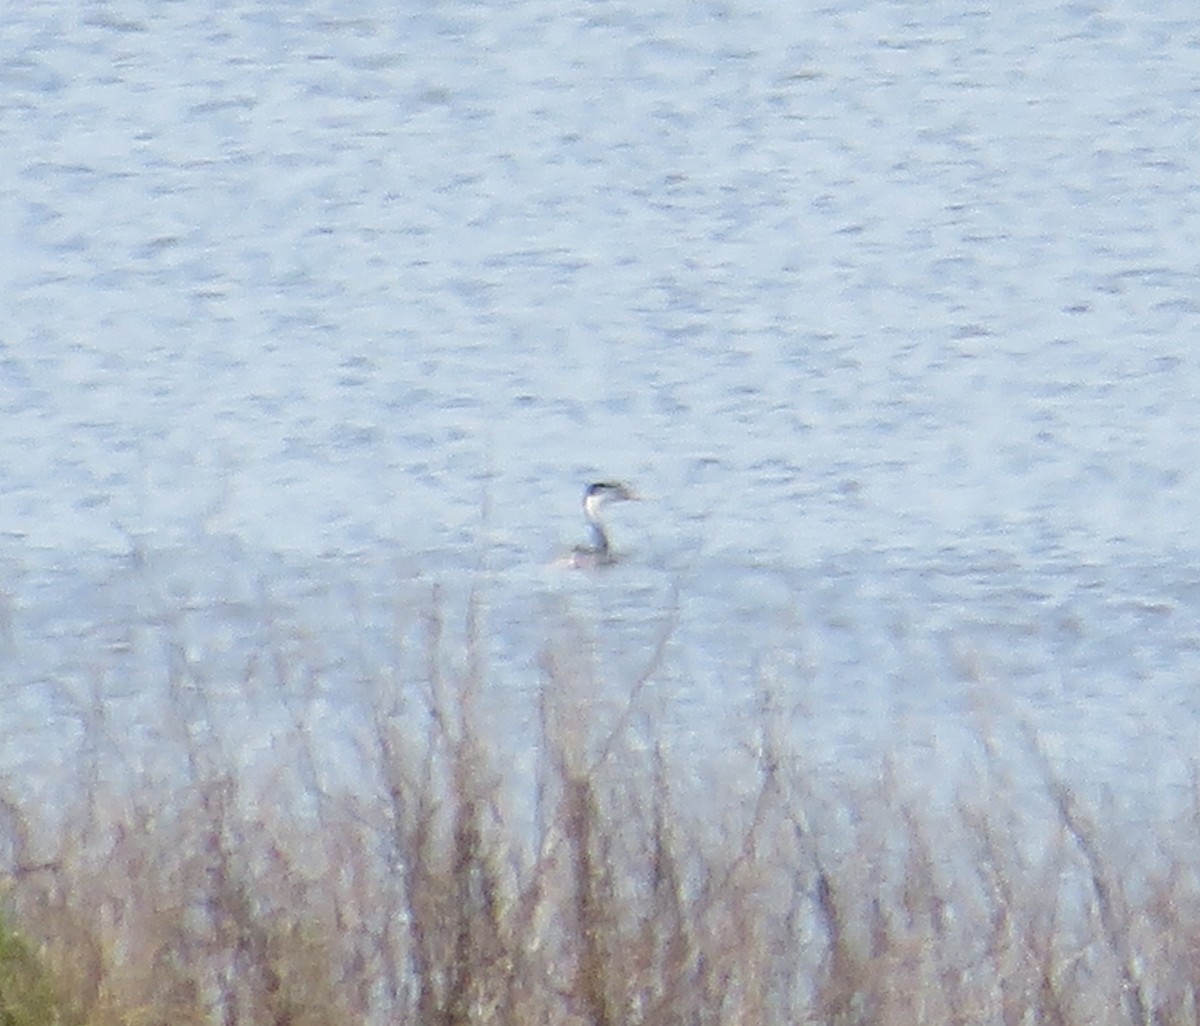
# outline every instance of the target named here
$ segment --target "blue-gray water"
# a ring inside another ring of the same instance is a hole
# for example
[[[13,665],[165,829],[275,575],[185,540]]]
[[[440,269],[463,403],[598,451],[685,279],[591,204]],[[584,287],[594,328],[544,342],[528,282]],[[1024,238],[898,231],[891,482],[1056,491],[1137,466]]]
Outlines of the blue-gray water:
[[[11,9],[0,27],[0,439],[4,692],[0,764],[26,776],[71,763],[99,710],[135,768],[161,747],[166,666],[220,702],[260,701],[256,716],[226,737],[233,757],[252,759],[294,724],[328,732],[331,761],[367,700],[361,689],[388,661],[436,582],[455,622],[472,581],[482,580],[493,689],[529,696],[544,639],[577,620],[618,697],[675,618],[651,706],[680,749],[742,744],[766,688],[816,767],[837,767],[894,747],[938,773],[984,731],[1030,718],[1063,767],[1132,800],[1186,783],[1200,727],[1200,550],[1195,541],[1200,423],[1200,16],[1190,2],[863,4],[622,3],[113,2],[70,5],[43,0]],[[547,565],[582,535],[581,485],[597,476],[632,480],[650,500],[612,511],[625,566],[597,578]],[[302,642],[294,660],[310,680],[281,711],[254,654]]]

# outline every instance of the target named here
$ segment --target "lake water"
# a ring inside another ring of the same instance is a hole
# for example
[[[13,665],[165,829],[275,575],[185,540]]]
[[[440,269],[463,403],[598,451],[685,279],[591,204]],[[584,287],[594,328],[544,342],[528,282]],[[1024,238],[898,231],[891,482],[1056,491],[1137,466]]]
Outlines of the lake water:
[[[765,689],[816,768],[869,765],[882,749],[938,776],[984,732],[1031,721],[1066,773],[1133,803],[1187,786],[1200,732],[1200,480],[1194,451],[1200,431],[1200,15],[1191,2],[862,4],[447,2],[32,2],[9,11],[0,30],[0,289],[0,555],[5,675],[0,765],[28,780],[77,761],[87,722],[100,715],[135,769],[163,747],[162,704],[173,671],[217,701],[256,701],[256,714],[226,735],[231,757],[256,759],[288,725],[351,733],[369,682],[440,592],[453,635],[472,586],[480,589],[494,702],[534,693],[544,641],[581,630],[616,701],[671,628],[650,704],[680,751],[720,751],[750,733]],[[596,477],[631,480],[650,500],[611,511],[624,565],[602,575],[564,573],[548,564],[582,535],[581,487]],[[297,685],[285,710],[249,666],[275,644],[299,648]]]

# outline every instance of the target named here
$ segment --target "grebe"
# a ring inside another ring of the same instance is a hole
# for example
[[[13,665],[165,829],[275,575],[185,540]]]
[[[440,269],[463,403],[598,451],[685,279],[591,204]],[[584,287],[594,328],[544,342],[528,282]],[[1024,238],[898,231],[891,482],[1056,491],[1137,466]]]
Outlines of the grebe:
[[[597,482],[591,484],[584,490],[583,511],[592,535],[592,545],[576,546],[570,555],[570,565],[577,568],[589,568],[610,565],[617,562],[599,514],[602,508],[612,502],[633,501],[641,498],[625,484],[614,482]]]

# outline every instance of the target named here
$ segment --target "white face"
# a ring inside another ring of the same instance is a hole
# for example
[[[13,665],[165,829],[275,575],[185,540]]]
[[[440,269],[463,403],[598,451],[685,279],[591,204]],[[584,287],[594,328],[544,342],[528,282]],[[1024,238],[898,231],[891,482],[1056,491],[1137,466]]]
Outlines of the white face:
[[[584,506],[589,516],[595,516],[601,508],[612,502],[633,500],[636,496],[624,485],[617,484],[590,491],[585,500]]]

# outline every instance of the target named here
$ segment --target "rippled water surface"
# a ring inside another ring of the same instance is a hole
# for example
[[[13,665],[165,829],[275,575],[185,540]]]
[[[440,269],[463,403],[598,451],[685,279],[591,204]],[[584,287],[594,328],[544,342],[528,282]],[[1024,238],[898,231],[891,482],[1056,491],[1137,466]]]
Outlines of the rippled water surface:
[[[1185,783],[1199,731],[1200,551],[1195,543],[1200,221],[1200,16],[1191,4],[841,4],[451,3],[25,3],[0,25],[0,289],[0,552],[6,677],[0,764],[29,773],[73,756],[101,714],[135,767],[161,749],[163,705],[202,692],[211,717],[248,702],[258,713],[228,735],[231,750],[251,762],[297,722],[342,743],[381,673],[420,679],[406,647],[430,608],[443,608],[453,636],[476,589],[498,709],[536,690],[544,643],[580,632],[617,702],[669,638],[641,701],[682,751],[737,747],[767,695],[816,766],[837,767],[890,747],[935,770],[971,747],[974,736],[1028,719],[1071,772],[1134,797]],[[547,564],[582,535],[580,488],[597,476],[632,480],[650,501],[612,510],[624,565],[602,576],[567,574]],[[262,654],[283,650],[296,675],[272,679]]]

